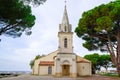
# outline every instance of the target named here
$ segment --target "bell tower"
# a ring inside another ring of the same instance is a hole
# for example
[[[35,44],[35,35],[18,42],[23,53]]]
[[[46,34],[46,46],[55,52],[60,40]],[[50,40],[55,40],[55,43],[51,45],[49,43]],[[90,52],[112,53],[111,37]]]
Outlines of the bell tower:
[[[59,42],[59,50],[58,48],[59,52],[60,53],[73,53],[73,36],[72,27],[70,23],[69,25],[69,21],[67,12],[66,5],[65,5],[63,17],[62,19],[62,23],[60,24],[59,25],[59,30],[58,34]]]
[[[65,4],[64,11],[62,21],[61,25],[60,23],[59,26],[59,30],[58,34],[59,46],[58,50],[59,52],[57,54],[55,61],[55,71],[56,69],[55,73],[56,77],[66,76],[75,77],[77,76],[76,65],[76,56],[73,52],[73,35],[71,23],[70,25],[69,22],[67,11],[66,6]]]

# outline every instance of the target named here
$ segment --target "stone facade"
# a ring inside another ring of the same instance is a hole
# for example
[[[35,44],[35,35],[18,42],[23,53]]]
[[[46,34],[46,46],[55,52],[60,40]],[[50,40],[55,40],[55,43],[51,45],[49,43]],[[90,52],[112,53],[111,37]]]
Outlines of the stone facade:
[[[55,61],[56,67],[56,74],[60,73],[61,75],[58,76],[68,76],[74,77],[77,76],[76,65],[76,55],[71,53],[59,53],[58,52],[57,57]],[[57,76],[59,75],[55,75]],[[74,73],[74,76],[73,75]]]

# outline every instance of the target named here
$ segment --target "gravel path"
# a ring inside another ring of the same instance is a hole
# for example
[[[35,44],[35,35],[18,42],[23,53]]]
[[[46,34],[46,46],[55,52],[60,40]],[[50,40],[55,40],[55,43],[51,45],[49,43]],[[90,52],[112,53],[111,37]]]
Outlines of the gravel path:
[[[71,78],[65,77],[59,78],[55,78],[52,76],[40,76],[26,75],[21,75],[17,77],[14,77],[4,78],[0,79],[1,80],[120,80],[120,78],[104,77],[104,76],[95,75],[91,77],[85,77]]]

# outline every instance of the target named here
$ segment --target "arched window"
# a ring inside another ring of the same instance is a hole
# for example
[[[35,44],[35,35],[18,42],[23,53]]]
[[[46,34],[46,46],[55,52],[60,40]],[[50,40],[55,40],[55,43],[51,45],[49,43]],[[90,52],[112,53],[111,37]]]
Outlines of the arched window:
[[[48,68],[48,74],[52,74],[52,67],[50,65]]]
[[[64,47],[67,48],[67,38],[65,38],[64,41]]]

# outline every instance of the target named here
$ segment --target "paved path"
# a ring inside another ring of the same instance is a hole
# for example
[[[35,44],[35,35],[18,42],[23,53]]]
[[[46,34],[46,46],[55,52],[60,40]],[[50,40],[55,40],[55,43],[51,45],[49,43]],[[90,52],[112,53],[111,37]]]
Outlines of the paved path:
[[[26,75],[20,75],[22,76],[14,77],[4,78],[0,79],[1,80],[120,80],[120,78],[104,77],[104,76],[95,75],[91,77],[85,77],[71,78],[65,77],[59,78],[55,78],[52,76],[40,76]]]

